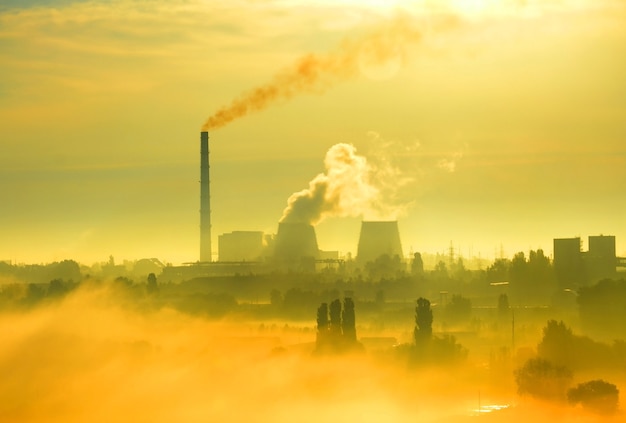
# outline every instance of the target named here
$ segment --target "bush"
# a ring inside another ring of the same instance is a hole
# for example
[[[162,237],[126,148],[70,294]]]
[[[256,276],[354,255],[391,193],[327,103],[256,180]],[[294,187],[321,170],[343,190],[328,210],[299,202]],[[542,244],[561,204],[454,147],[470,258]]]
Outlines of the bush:
[[[515,372],[515,377],[518,388],[518,393],[522,395],[527,394],[534,397],[543,399],[554,400],[564,399],[567,388],[572,378],[572,372],[565,367],[555,365],[548,361],[540,358],[531,358],[524,365]]]
[[[613,413],[617,410],[618,406],[619,391],[615,385],[602,380],[594,380],[579,384],[576,388],[568,389],[567,398],[570,403],[575,405],[581,403],[584,408],[600,413],[607,414]]]

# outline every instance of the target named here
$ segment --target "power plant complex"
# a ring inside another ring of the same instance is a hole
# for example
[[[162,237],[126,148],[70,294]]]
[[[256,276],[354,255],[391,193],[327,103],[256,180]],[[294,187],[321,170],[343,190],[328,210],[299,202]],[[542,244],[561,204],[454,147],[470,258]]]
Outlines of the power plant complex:
[[[210,171],[209,152],[209,131],[201,131],[200,136],[200,251],[198,264],[206,266],[210,264],[215,267],[222,263],[234,264],[238,262],[253,263],[270,262],[277,265],[300,263],[304,260],[311,262],[320,261],[339,260],[339,253],[319,250],[314,226],[308,223],[294,222],[279,222],[276,235],[267,235],[260,231],[236,231],[219,235],[218,240],[218,261],[213,260],[211,221]],[[403,257],[397,221],[363,221],[358,242],[357,262],[364,263],[374,260],[384,254]]]
[[[184,274],[229,274],[238,273],[243,270],[253,272],[267,272],[282,269],[304,271],[315,271],[318,264],[329,266],[332,262],[341,265],[344,261],[337,251],[324,251],[319,249],[314,225],[302,222],[284,221],[279,222],[276,234],[265,234],[261,231],[235,231],[219,235],[217,260],[213,260],[212,240],[209,147],[209,131],[202,131],[200,135],[200,245],[198,262],[192,263],[194,269],[187,267]],[[556,274],[561,280],[574,281],[578,286],[607,277],[614,277],[617,267],[626,267],[626,259],[616,257],[615,236],[589,236],[589,252],[581,252],[581,238],[566,238],[554,239],[553,261]],[[404,262],[403,250],[397,221],[362,221],[355,260],[351,261],[352,268],[362,268],[382,256],[397,257]]]

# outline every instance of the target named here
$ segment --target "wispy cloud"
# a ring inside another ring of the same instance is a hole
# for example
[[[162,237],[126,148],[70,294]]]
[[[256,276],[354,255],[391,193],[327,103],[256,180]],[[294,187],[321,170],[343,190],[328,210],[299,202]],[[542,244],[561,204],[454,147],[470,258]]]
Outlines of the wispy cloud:
[[[463,148],[454,152],[446,157],[442,158],[438,161],[437,166],[441,169],[450,173],[454,173],[456,170],[458,162],[463,158],[464,154],[465,148]]]

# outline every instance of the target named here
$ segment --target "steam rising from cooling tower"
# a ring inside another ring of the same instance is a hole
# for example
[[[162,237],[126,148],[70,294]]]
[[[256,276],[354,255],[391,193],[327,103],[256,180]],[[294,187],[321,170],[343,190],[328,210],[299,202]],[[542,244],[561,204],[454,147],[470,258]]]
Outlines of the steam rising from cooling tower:
[[[284,262],[295,262],[304,258],[318,258],[319,254],[314,226],[326,217],[349,217],[382,216],[384,199],[380,189],[373,183],[376,179],[376,169],[370,166],[364,156],[358,155],[353,145],[341,143],[333,146],[329,149],[324,160],[325,172],[317,175],[309,184],[308,188],[291,195],[280,222],[275,244],[275,257]],[[364,257],[382,250],[375,246],[378,235],[385,251],[375,256],[387,253],[402,256],[399,235],[396,222],[364,222],[365,234]],[[386,206],[385,216],[389,216],[393,207]]]
[[[341,143],[333,146],[328,150],[324,162],[326,170],[315,177],[309,184],[308,188],[293,194],[289,197],[287,206],[280,221],[286,223],[299,223],[314,225],[326,217],[333,216],[355,217],[371,214],[375,207],[380,191],[371,182],[372,170],[365,157],[358,155],[355,147],[349,144]]]
[[[205,131],[221,127],[252,112],[260,111],[279,100],[286,100],[300,93],[322,93],[337,82],[353,77],[359,73],[359,68],[365,58],[367,65],[377,66],[384,65],[392,61],[404,61],[406,47],[421,40],[421,33],[414,27],[414,23],[408,17],[398,17],[376,31],[356,40],[346,40],[336,50],[323,55],[308,54],[298,59],[293,66],[275,75],[271,81],[252,90],[235,99],[228,105],[221,108],[204,123],[202,130]]]

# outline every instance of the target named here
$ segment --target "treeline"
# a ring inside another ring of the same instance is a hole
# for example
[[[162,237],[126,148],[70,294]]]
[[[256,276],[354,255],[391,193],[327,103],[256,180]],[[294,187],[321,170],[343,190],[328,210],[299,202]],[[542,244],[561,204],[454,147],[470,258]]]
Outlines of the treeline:
[[[64,280],[70,282],[79,282],[87,278],[92,278],[106,280],[113,280],[120,277],[133,279],[144,278],[151,273],[160,274],[164,265],[157,259],[144,259],[133,261],[125,261],[120,264],[116,263],[112,255],[107,261],[96,263],[90,266],[83,265],[73,260],[65,260],[44,264],[14,264],[4,261],[0,261],[0,280],[4,283],[16,282],[40,284],[44,284],[54,279]]]
[[[184,313],[212,318],[220,318],[239,309],[239,304],[233,295],[222,292],[206,292],[195,290],[184,284],[159,284],[156,275],[152,273],[138,283],[127,277],[118,277],[110,281],[106,281],[90,278],[86,278],[79,282],[75,282],[71,280],[54,279],[47,283],[9,283],[0,286],[0,310],[27,310],[61,301],[69,295],[76,292],[81,288],[88,289],[105,289],[111,300],[121,306],[139,310],[153,310],[166,307],[175,309]]]
[[[581,322],[586,332],[595,334],[599,337],[610,338],[615,334],[621,334],[621,339],[626,339],[626,330],[623,323],[626,322],[626,279],[617,280],[605,279],[592,286],[583,287],[578,291],[577,300]]]
[[[580,404],[585,408],[598,413],[613,413],[618,409],[619,391],[616,385],[601,378],[607,376],[611,377],[617,374],[623,375],[626,370],[626,343],[622,340],[608,344],[596,341],[586,336],[576,335],[563,321],[549,320],[543,331],[543,336],[537,347],[537,355],[529,359],[514,372],[519,394],[527,395],[544,400],[561,402],[567,401],[574,405]],[[576,379],[580,379],[580,375],[588,378],[590,374],[595,378],[574,384]]]
[[[46,302],[54,301],[64,297],[78,287],[79,283],[71,280],[67,281],[60,279],[52,279],[48,284],[24,283],[19,283],[5,284],[0,287],[0,309],[19,308],[31,308]]]
[[[79,264],[72,260],[63,260],[63,261],[46,264],[14,265],[4,262],[0,262],[0,276],[7,282],[20,282],[28,284],[40,284],[47,283],[53,280],[62,280],[70,282],[79,282],[84,278]]]
[[[116,288],[121,298],[130,303],[134,301],[144,306],[168,306],[190,313],[219,317],[229,313],[244,312],[262,318],[308,319],[319,304],[344,296],[351,297],[364,315],[382,315],[391,319],[404,319],[411,299],[422,297],[436,300],[440,323],[452,328],[471,325],[477,317],[477,309],[496,309],[500,320],[510,319],[512,309],[533,306],[552,311],[562,309],[570,313],[578,311],[582,329],[598,338],[626,338],[621,324],[626,318],[626,280],[603,280],[593,285],[571,290],[561,289],[551,262],[540,249],[528,254],[518,253],[511,260],[499,259],[486,269],[473,271],[466,270],[461,259],[447,264],[441,260],[432,272],[424,270],[420,255],[416,253],[409,266],[384,256],[366,266],[367,271],[350,275],[326,272],[303,274],[295,273],[255,274],[198,278],[175,284],[158,281],[158,274],[151,283],[147,274],[134,278],[119,276],[111,279],[85,274],[90,268],[81,268],[78,263],[69,260],[43,265],[16,266],[0,262],[0,275],[3,283],[0,287],[0,308],[15,306],[32,306],[45,301],[61,298],[84,283],[97,284],[104,280]],[[120,267],[111,259],[101,267],[108,271]]]
[[[528,253],[518,252],[512,259],[500,258],[483,270],[468,270],[461,258],[438,261],[433,270],[425,270],[420,253],[415,253],[409,263],[402,262],[399,257],[383,255],[359,268],[353,264],[314,273],[277,272],[266,274],[240,274],[229,276],[215,276],[192,279],[185,282],[205,290],[201,285],[209,285],[212,291],[228,293],[244,302],[266,297],[271,290],[276,289],[284,293],[292,288],[320,292],[324,290],[356,291],[361,299],[373,299],[379,290],[384,290],[387,299],[394,301],[420,297],[435,298],[443,291],[475,299],[491,297],[505,291],[512,306],[556,305],[561,307],[576,304],[570,291],[579,289],[575,281],[559,280],[550,259],[539,249]],[[121,277],[137,280],[146,278],[149,273],[154,273],[159,277],[158,261],[154,259],[117,264],[111,256],[108,262],[99,263],[89,267],[81,266],[71,259],[44,265],[16,265],[0,262],[0,278],[5,281],[42,284],[57,279],[69,282],[78,282],[87,277],[112,280]]]

